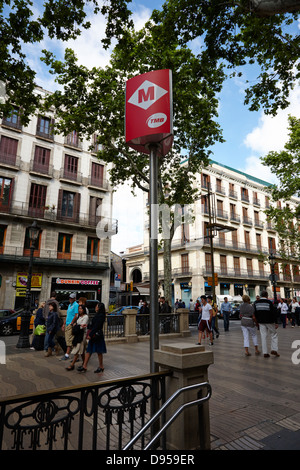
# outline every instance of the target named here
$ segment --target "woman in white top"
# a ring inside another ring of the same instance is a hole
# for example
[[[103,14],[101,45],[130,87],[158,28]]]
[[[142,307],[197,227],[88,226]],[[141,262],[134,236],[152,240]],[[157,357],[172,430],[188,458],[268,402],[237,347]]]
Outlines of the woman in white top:
[[[74,334],[72,354],[74,354],[73,360],[70,366],[66,368],[69,371],[74,369],[74,366],[78,358],[79,354],[81,354],[82,359],[84,363],[85,355],[86,343],[87,327],[89,320],[89,318],[86,312],[86,307],[82,305],[79,305],[78,310],[78,315],[76,321],[74,326],[73,324],[73,334],[76,327],[76,333]]]
[[[281,297],[280,302],[278,305],[278,309],[280,309],[280,317],[282,322],[283,328],[286,328],[287,318],[288,310],[288,306],[284,298],[283,300]]]
[[[290,305],[291,311],[291,321],[292,327],[295,327],[296,321],[297,320],[297,324],[299,327],[299,314],[297,319],[296,309],[300,307],[296,297],[294,297]]]

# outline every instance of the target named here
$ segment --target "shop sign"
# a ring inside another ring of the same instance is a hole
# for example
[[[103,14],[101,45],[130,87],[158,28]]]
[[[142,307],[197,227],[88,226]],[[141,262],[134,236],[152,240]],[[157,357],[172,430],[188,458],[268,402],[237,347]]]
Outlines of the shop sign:
[[[101,281],[97,280],[82,280],[66,279],[56,278],[56,284],[65,285],[93,285],[97,286],[99,285]]]
[[[17,274],[16,287],[19,288],[26,288],[27,284],[28,273],[26,272],[18,272]],[[42,285],[42,273],[34,273],[32,274],[31,283],[31,288],[37,288],[41,289]]]

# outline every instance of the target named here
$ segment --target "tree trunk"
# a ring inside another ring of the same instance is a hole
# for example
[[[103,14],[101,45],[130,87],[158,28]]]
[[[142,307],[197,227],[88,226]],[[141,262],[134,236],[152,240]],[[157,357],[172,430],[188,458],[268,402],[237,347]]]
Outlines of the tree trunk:
[[[254,12],[257,16],[264,17],[272,16],[276,14],[292,12],[296,12],[300,10],[300,0],[249,0],[249,6],[250,10]]]

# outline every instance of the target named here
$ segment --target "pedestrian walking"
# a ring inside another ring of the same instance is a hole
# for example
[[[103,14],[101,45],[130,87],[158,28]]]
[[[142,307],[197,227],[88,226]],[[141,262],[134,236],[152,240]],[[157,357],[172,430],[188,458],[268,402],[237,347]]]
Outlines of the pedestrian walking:
[[[287,322],[288,306],[285,300],[281,298],[279,301],[278,308],[280,312],[280,319],[282,323],[283,328],[286,328]]]
[[[214,331],[216,334],[216,338],[220,337],[219,336],[218,321],[217,315],[218,311],[218,308],[216,304],[213,300],[213,298],[212,296],[208,296],[207,298],[208,302],[212,307],[213,311],[211,323],[211,328],[213,336],[213,341],[214,339]]]
[[[30,349],[35,350],[43,350],[44,348],[44,342],[46,330],[45,323],[44,313],[45,301],[44,301],[39,304],[39,307],[35,315],[33,330],[32,335],[32,340]]]
[[[66,317],[63,325],[62,328],[65,333],[65,339],[67,348],[65,353],[61,360],[68,360],[70,352],[73,347],[72,340],[73,342],[73,332],[72,334],[73,323],[75,322],[77,314],[78,314],[78,304],[76,301],[76,295],[75,293],[71,293],[69,297],[70,304],[69,305],[67,311]]]
[[[49,303],[48,309],[48,315],[46,327],[46,335],[47,341],[45,340],[47,343],[48,347],[47,351],[45,355],[47,357],[51,356],[53,351],[55,347],[54,337],[60,327],[59,323],[59,319],[57,311],[57,307],[55,303],[53,302],[54,303]]]
[[[92,354],[97,353],[98,357],[99,367],[93,372],[99,373],[104,371],[103,360],[103,356],[107,351],[105,342],[104,337],[103,328],[106,316],[105,307],[103,303],[99,303],[95,309],[96,313],[92,320],[92,327],[90,331],[88,331],[87,336],[88,343],[85,356],[84,364],[76,369],[80,372],[86,372],[88,363]]]
[[[298,309],[296,314],[296,309],[299,308],[299,304],[296,297],[293,297],[292,301],[290,305],[291,313],[291,323],[292,327],[296,327],[296,323],[298,327],[299,325],[299,313],[298,315],[299,310]]]
[[[213,314],[213,310],[211,305],[207,302],[207,298],[204,294],[201,297],[202,306],[201,319],[199,323],[198,330],[198,345],[201,345],[202,337],[204,336],[205,338],[205,332],[207,331],[210,338],[210,345],[213,345],[213,337],[211,327],[211,322]]]
[[[277,329],[278,329],[276,308],[273,304],[271,300],[268,299],[268,295],[267,291],[262,291],[260,299],[254,302],[254,313],[256,321],[259,325],[260,335],[261,335],[262,351],[265,358],[271,357],[268,353],[267,338],[269,334],[271,338],[271,354],[279,357],[278,350],[278,336]]]
[[[74,347],[71,352],[72,355],[74,355],[71,364],[66,369],[69,371],[73,370],[76,362],[80,354],[84,364],[85,356],[86,344],[87,328],[89,320],[86,307],[83,305],[79,305],[78,310],[78,314],[76,320],[73,324],[73,328],[72,331],[73,335],[73,339],[72,343]]]
[[[228,302],[228,298],[226,297],[224,297],[224,301],[221,305],[221,315],[223,315],[224,323],[224,329],[225,331],[229,331],[229,325],[230,313],[232,313],[232,306],[230,302]]]
[[[247,295],[243,295],[242,298],[243,302],[240,307],[241,327],[243,335],[245,352],[245,356],[251,356],[251,353],[249,352],[250,342],[250,335],[255,349],[255,355],[261,354],[258,348],[257,328],[258,326],[256,322],[254,314],[254,308],[250,302],[250,297]]]

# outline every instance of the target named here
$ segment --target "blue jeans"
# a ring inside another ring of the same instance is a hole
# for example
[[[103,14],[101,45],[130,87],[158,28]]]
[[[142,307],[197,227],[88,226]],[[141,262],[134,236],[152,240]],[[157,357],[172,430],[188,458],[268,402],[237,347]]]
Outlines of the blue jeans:
[[[55,345],[54,339],[55,333],[50,333],[46,332],[45,337],[44,346],[44,350],[47,351],[48,349],[49,348],[54,349]]]
[[[229,331],[229,319],[230,313],[228,312],[223,312],[224,323],[224,327],[225,331]]]

